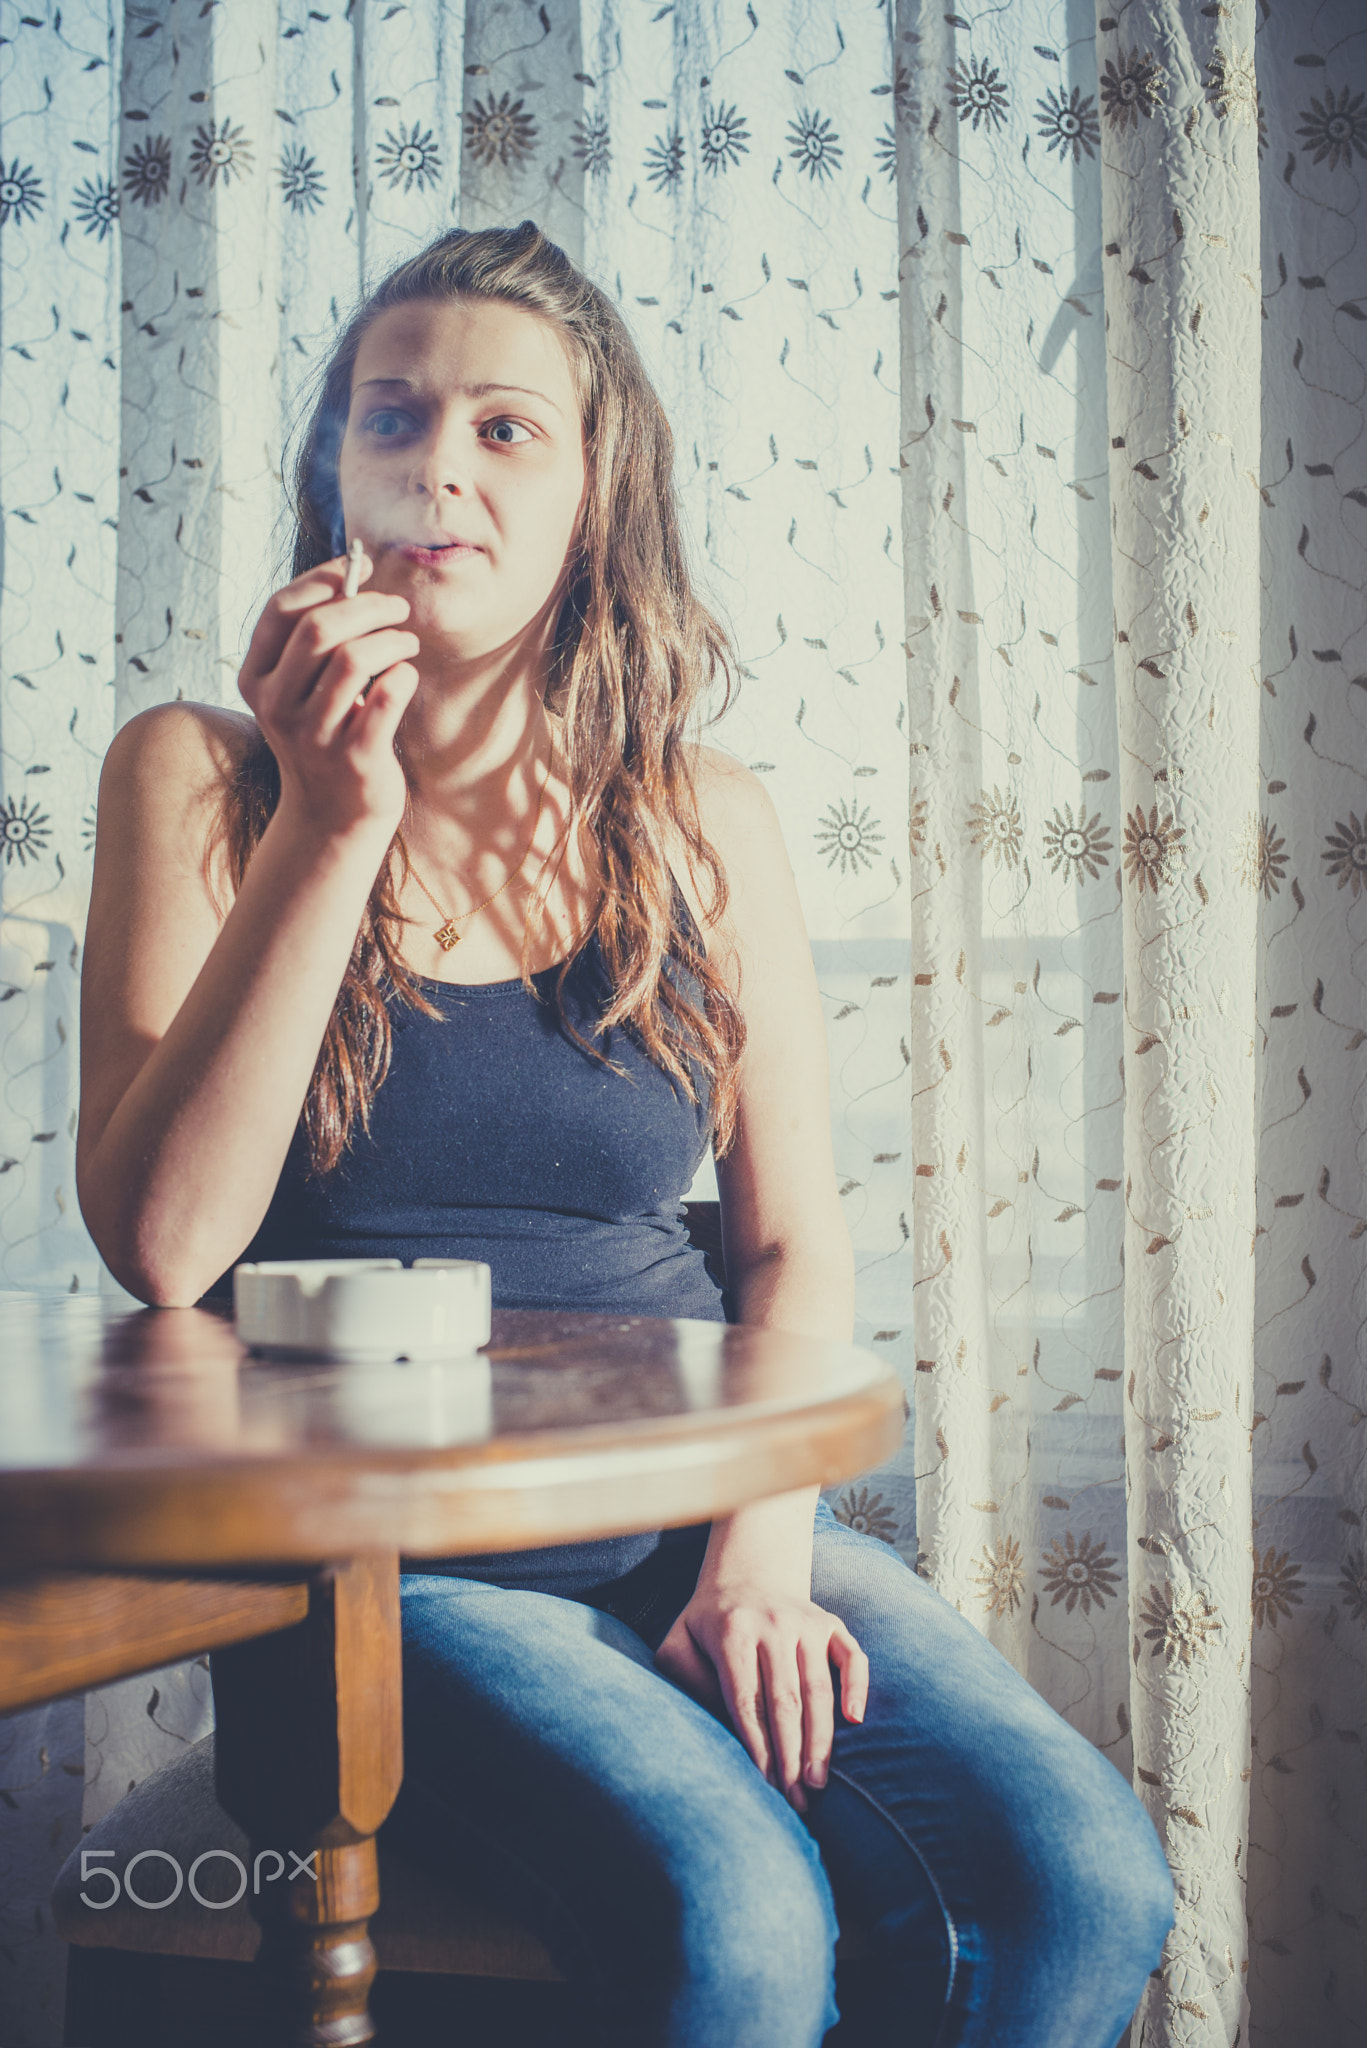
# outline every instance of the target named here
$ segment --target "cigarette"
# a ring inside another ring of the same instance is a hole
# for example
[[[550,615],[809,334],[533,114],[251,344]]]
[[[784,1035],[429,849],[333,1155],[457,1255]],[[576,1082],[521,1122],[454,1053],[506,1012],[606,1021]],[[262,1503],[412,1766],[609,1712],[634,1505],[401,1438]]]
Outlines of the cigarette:
[[[348,550],[347,567],[343,595],[348,598],[354,597],[358,591],[361,578],[363,555],[363,546],[359,537],[353,537]]]

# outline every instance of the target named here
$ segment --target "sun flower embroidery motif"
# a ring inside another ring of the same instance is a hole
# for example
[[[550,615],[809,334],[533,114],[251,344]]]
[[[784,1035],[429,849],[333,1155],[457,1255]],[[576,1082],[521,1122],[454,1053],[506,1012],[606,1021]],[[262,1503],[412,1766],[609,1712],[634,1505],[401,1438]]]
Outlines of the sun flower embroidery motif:
[[[955,62],[949,76],[950,104],[958,111],[960,123],[971,119],[975,133],[981,122],[992,132],[1004,125],[1008,104],[1008,94],[997,67],[989,67],[985,59],[980,62]]]
[[[749,131],[734,107],[719,105],[705,110],[699,150],[705,167],[711,175],[726,170],[730,164],[738,163],[740,154],[748,152]]]
[[[1232,49],[1227,52],[1218,47],[1206,66],[1205,94],[1218,118],[1250,123],[1257,119],[1258,96],[1253,53],[1246,49]]]
[[[94,234],[101,243],[111,232],[119,215],[119,195],[114,185],[100,178],[84,181],[75,194],[73,212],[87,234]]]
[[[833,1510],[838,1520],[856,1532],[871,1535],[890,1545],[896,1534],[896,1518],[880,1493],[873,1492],[867,1487],[851,1488],[836,1501]]]
[[[34,175],[32,165],[20,168],[18,156],[7,170],[0,160],[0,225],[14,219],[21,221],[35,216],[42,210],[45,198],[40,180]]]
[[[213,188],[221,176],[226,188],[235,176],[242,178],[253,169],[254,154],[241,126],[234,128],[226,116],[220,128],[212,121],[196,129],[194,145],[190,153],[190,167],[197,180]]]
[[[1047,152],[1057,151],[1061,159],[1066,159],[1070,150],[1075,165],[1084,153],[1091,158],[1101,137],[1093,98],[1082,96],[1080,87],[1075,86],[1068,101],[1050,90],[1036,103],[1039,111],[1036,117],[1041,137],[1046,141]]]
[[[315,159],[300,146],[282,151],[278,173],[283,199],[296,215],[308,215],[321,209],[326,186]]]
[[[1290,1616],[1292,1606],[1301,1604],[1303,1582],[1298,1575],[1299,1567],[1290,1561],[1289,1552],[1278,1554],[1272,1545],[1261,1556],[1255,1545],[1252,1590],[1252,1611],[1256,1625],[1277,1627],[1279,1614]]]
[[[970,809],[967,824],[970,842],[978,847],[984,860],[990,849],[996,865],[1014,867],[1019,861],[1022,829],[1020,814],[1009,791],[1004,795],[995,784],[990,795],[984,788],[978,801]]]
[[[1067,882],[1083,884],[1088,875],[1095,880],[1108,865],[1113,843],[1102,823],[1099,811],[1088,818],[1085,804],[1080,805],[1075,819],[1071,806],[1064,804],[1044,826],[1043,838],[1044,852],[1053,872],[1063,871]]]
[[[26,866],[30,857],[37,859],[46,849],[50,833],[50,818],[25,796],[0,803],[0,840],[6,865],[17,859],[21,867]]]
[[[1346,1557],[1341,1569],[1340,1586],[1350,1613],[1354,1619],[1367,1627],[1367,1564],[1362,1553],[1350,1552]]]
[[[1079,1604],[1083,1615],[1089,1615],[1094,1603],[1101,1610],[1106,1599],[1114,1595],[1118,1580],[1112,1568],[1117,1564],[1116,1555],[1104,1554],[1104,1544],[1099,1540],[1092,1546],[1088,1531],[1078,1544],[1070,1530],[1062,1542],[1055,1538],[1041,1565],[1041,1576],[1055,1606],[1062,1602],[1070,1615]]]
[[[415,120],[411,131],[401,122],[398,136],[388,129],[377,149],[377,169],[394,190],[401,184],[405,196],[417,184],[420,190],[436,183],[441,170],[441,156],[430,129],[420,133],[420,125]]]
[[[1269,818],[1249,815],[1240,838],[1237,860],[1239,877],[1246,886],[1260,891],[1268,901],[1277,893],[1284,878],[1287,859],[1284,838],[1278,834]]]
[[[814,113],[804,108],[796,121],[789,123],[788,139],[794,145],[788,152],[813,181],[829,178],[839,168],[843,151],[831,120],[823,120],[818,111]]]
[[[1099,86],[1102,110],[1116,128],[1137,127],[1139,114],[1150,119],[1155,106],[1160,103],[1165,81],[1163,72],[1151,53],[1126,52],[1122,44],[1118,52],[1118,63],[1107,58]]]
[[[1146,823],[1142,805],[1126,819],[1122,862],[1127,876],[1137,884],[1141,895],[1148,889],[1156,893],[1159,887],[1171,882],[1173,870],[1179,858],[1179,843],[1185,836],[1185,829],[1177,826],[1172,816],[1166,814],[1161,820],[1155,804]]]
[[[1327,864],[1327,875],[1336,876],[1339,890],[1348,885],[1355,898],[1367,887],[1367,822],[1360,822],[1356,814],[1350,812],[1347,823],[1336,821],[1334,831],[1326,836],[1326,848],[1321,857]]]
[[[656,136],[644,159],[644,165],[648,180],[659,191],[671,190],[681,180],[685,147],[681,132],[672,129],[666,136]]]
[[[1314,151],[1312,162],[1318,164],[1327,157],[1331,173],[1341,164],[1351,167],[1354,152],[1367,159],[1367,113],[1364,109],[1367,92],[1360,92],[1351,98],[1347,85],[1337,99],[1333,88],[1327,90],[1323,102],[1312,97],[1309,110],[1303,115],[1297,131]]]
[[[997,1539],[993,1552],[983,1545],[981,1557],[975,1561],[974,1575],[978,1582],[983,1604],[999,1616],[1009,1616],[1020,1605],[1023,1593],[1023,1568],[1019,1543],[1013,1538]]]
[[[819,850],[828,857],[828,866],[834,866],[838,861],[841,873],[858,872],[861,866],[871,869],[884,836],[878,828],[879,821],[871,816],[868,806],[859,811],[842,801],[838,807],[829,805],[825,821],[815,834]]]
[[[476,99],[465,117],[465,144],[470,155],[481,165],[521,165],[531,156],[538,130],[534,117],[527,112],[523,98],[514,99],[505,91],[496,102],[491,91],[487,104]]]
[[[168,190],[171,167],[171,142],[165,135],[159,135],[136,145],[123,160],[123,186],[129,197],[147,207],[160,203]]]
[[[611,158],[609,128],[606,118],[599,114],[592,114],[575,123],[572,132],[572,152],[583,164],[586,175],[597,177],[607,174]]]
[[[1195,1657],[1204,1658],[1208,1651],[1208,1639],[1223,1627],[1216,1618],[1217,1608],[1208,1604],[1201,1592],[1195,1591],[1184,1601],[1175,1599],[1170,1586],[1166,1582],[1161,1588],[1149,1588],[1141,1608],[1141,1617],[1147,1624],[1145,1638],[1153,1641],[1152,1656],[1163,1654],[1170,1669],[1179,1662],[1189,1669]]]

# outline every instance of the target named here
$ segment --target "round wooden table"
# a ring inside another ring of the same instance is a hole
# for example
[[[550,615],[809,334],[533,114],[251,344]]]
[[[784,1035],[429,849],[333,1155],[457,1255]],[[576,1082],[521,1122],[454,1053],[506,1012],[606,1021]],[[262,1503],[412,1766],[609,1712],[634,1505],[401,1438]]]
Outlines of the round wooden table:
[[[264,1928],[259,1966],[278,1973],[286,2040],[319,2044],[372,2039],[365,1999],[375,1966],[366,1926],[378,1902],[374,1836],[402,1781],[399,1561],[518,1549],[708,1520],[756,1499],[869,1471],[897,1448],[906,1410],[900,1382],[880,1360],[859,1347],[742,1325],[496,1310],[490,1346],[469,1358],[383,1366],[258,1360],[242,1348],[228,1313],[195,1308],[132,1311],[89,1296],[0,1295],[0,1712],[213,1650],[217,1798],[257,1844],[288,1836],[306,1871],[255,1905]]]

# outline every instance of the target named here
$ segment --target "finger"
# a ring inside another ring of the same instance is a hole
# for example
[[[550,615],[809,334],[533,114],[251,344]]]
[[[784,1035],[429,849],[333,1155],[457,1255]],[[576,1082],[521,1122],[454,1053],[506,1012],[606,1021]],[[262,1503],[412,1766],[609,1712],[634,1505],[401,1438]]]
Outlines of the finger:
[[[770,1783],[777,1786],[777,1777],[764,1710],[763,1681],[759,1667],[757,1647],[752,1639],[733,1637],[723,1647],[721,1658],[715,1666],[729,1718],[736,1733],[758,1768]]]
[[[411,662],[400,662],[373,678],[364,691],[357,695],[338,729],[345,741],[354,741],[361,754],[370,750],[381,751],[387,745],[391,747],[399,721],[415,693],[419,679],[417,668]]]
[[[401,594],[375,591],[344,597],[349,565],[345,557],[320,565],[275,593],[258,620],[239,676],[246,697],[248,684],[259,684],[291,654],[314,647],[324,652],[361,626],[394,622],[407,616],[412,606]],[[374,565],[368,556],[362,560],[361,581],[373,574]],[[311,621],[310,634],[299,640],[300,621]],[[346,606],[339,623],[333,616],[343,602]],[[364,609],[350,609],[360,603]]]
[[[829,1637],[824,1634],[818,1639],[802,1637],[797,1648],[803,1700],[803,1779],[810,1787],[819,1788],[826,1784],[834,1734],[834,1694],[828,1657]]]
[[[272,720],[284,730],[303,731],[316,738],[320,712],[331,730],[374,675],[419,651],[418,637],[382,613],[373,617],[376,630],[370,633],[357,632],[353,622],[350,633],[327,616],[330,607],[316,607],[302,618],[274,670],[249,691],[244,677],[242,690],[263,720]]]
[[[362,636],[337,649],[306,694],[288,699],[277,708],[304,712],[308,724],[317,721],[314,730],[318,743],[325,745],[331,741],[358,699],[364,698],[374,678],[401,662],[410,662],[422,644],[417,635],[398,627]]]
[[[344,556],[316,566],[275,593],[264,608],[256,623],[242,668],[242,678],[249,682],[260,680],[278,664],[299,614],[310,608],[340,595],[345,585],[347,563]],[[373,564],[367,559],[362,574],[373,573]]]
[[[867,1657],[853,1636],[842,1624],[832,1634],[828,1655],[840,1671],[842,1713],[847,1721],[862,1722],[866,1711],[869,1686],[869,1666]]]
[[[803,1758],[803,1696],[799,1681],[796,1643],[762,1637],[759,1644],[759,1661],[763,1681],[766,1716],[777,1773],[777,1785],[799,1812],[807,1809],[801,1786]]]
[[[420,639],[395,612],[395,604],[406,607],[406,600],[381,593],[370,593],[348,601],[313,607],[300,618],[271,677],[282,709],[301,703],[318,687],[329,680],[328,665],[338,670],[342,657],[354,652],[358,665],[370,658],[361,683],[399,658],[419,652]]]

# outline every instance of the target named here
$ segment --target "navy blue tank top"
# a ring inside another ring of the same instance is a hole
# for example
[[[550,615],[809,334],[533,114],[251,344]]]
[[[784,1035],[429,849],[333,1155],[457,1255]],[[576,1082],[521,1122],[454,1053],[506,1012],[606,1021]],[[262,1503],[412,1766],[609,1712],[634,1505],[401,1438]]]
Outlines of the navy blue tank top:
[[[633,1026],[601,1027],[612,989],[595,933],[574,960],[562,991],[566,1011],[579,1033],[625,1071],[613,1073],[576,1045],[556,1014],[558,965],[534,973],[532,996],[518,979],[468,987],[414,977],[441,1015],[430,1019],[391,994],[387,1001],[392,1035],[391,1068],[373,1100],[369,1134],[356,1126],[350,1148],[330,1174],[314,1179],[301,1118],[265,1218],[241,1259],[455,1257],[490,1265],[494,1306],[725,1321],[722,1294],[686,1233],[681,1203],[709,1144],[707,1076],[689,1062],[698,1104],[648,1055]],[[407,1569],[444,1572],[570,1594],[624,1575],[658,1546],[659,1531],[482,1558],[403,1561]],[[695,1005],[699,986],[671,954],[665,969]],[[675,916],[700,947],[697,926],[675,882]],[[231,1268],[205,1297],[231,1296]]]

